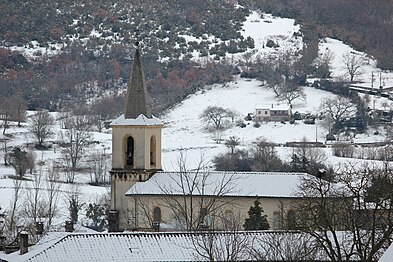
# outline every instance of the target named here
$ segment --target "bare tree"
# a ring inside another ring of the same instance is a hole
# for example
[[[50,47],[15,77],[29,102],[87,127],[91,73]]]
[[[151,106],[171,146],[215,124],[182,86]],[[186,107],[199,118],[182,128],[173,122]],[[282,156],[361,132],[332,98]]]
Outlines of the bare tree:
[[[62,158],[62,172],[67,183],[73,183],[75,178],[76,171],[73,167],[72,169],[71,157],[65,154],[64,154]]]
[[[294,83],[286,82],[281,88],[279,91],[279,97],[281,100],[285,100],[287,103],[291,105],[294,100],[299,99],[301,100],[305,100],[306,96],[306,95],[302,87],[297,85],[298,84]]]
[[[344,69],[346,70],[346,74],[349,76],[351,84],[359,75],[360,75],[364,72],[362,70],[366,63],[366,62],[363,57],[354,53],[350,52],[346,53],[342,56],[342,61],[344,64]]]
[[[234,122],[235,124],[235,118],[239,116],[240,114],[237,110],[233,109],[234,110],[228,109],[227,115],[229,119],[230,117],[232,125]]]
[[[211,124],[213,127],[213,131],[225,129],[227,123],[225,122],[230,115],[229,110],[218,106],[208,106],[202,113],[199,117],[203,120],[208,124]]]
[[[204,122],[205,120],[205,126],[208,131],[213,132],[214,136],[214,140],[219,144],[222,140],[222,131],[229,127],[230,123],[228,119],[233,119],[235,113],[227,109],[217,106],[209,106],[201,113],[200,117]]]
[[[213,229],[220,226],[219,214],[223,211],[224,207],[232,208],[236,203],[221,197],[235,191],[236,184],[236,173],[232,173],[222,174],[218,177],[214,177],[203,158],[199,162],[197,167],[191,171],[187,170],[187,165],[184,154],[182,152],[178,160],[179,171],[169,175],[166,183],[157,183],[157,187],[162,196],[162,206],[171,211],[172,215],[171,221],[166,221],[166,223],[171,224],[177,229],[181,230],[190,231],[199,229]],[[161,222],[152,220],[151,216],[154,212],[153,207],[149,201],[137,201],[137,196],[134,200],[142,214],[140,214],[146,222]]]
[[[284,232],[269,232],[265,234],[256,236],[248,246],[249,253],[252,260],[261,261],[316,261],[318,257],[319,259],[324,258],[323,253],[321,254],[320,250],[316,247],[314,238],[307,233],[297,232]]]
[[[235,190],[235,174],[223,175],[213,188],[208,189],[212,192],[207,192],[211,175],[210,171],[207,164],[203,159],[200,160],[197,168],[192,172],[188,172],[186,164],[186,160],[182,154],[178,160],[179,172],[179,176],[172,178],[173,183],[166,185],[159,185],[162,192],[168,196],[166,199],[166,204],[173,212],[177,221],[184,230],[192,230],[201,228],[214,228],[214,220],[217,212],[222,211],[221,208],[229,204],[227,201],[222,202],[218,200],[220,197]],[[184,197],[182,198],[172,197],[170,193],[174,190],[182,190]]]
[[[9,122],[11,119],[14,113],[14,105],[12,101],[9,97],[2,97],[0,100],[0,116],[3,121],[3,135],[7,134],[6,133],[6,129],[9,127]]]
[[[348,193],[353,200],[353,205],[347,205],[349,224],[349,228],[354,246],[354,251],[361,261],[365,261],[369,262],[378,260],[383,252],[390,244],[393,234],[393,182],[392,180],[393,174],[390,168],[381,168],[368,164],[364,164],[359,167],[355,165],[347,164],[343,170],[339,180],[345,187]]]
[[[246,66],[246,70],[250,70],[249,69],[251,65],[252,59],[253,54],[254,56],[254,52],[245,52],[242,56],[242,61],[244,61],[244,63]]]
[[[279,98],[282,92],[282,90],[284,87],[284,77],[278,73],[276,71],[274,74],[274,71],[270,77],[269,75],[268,82],[269,86],[275,94],[277,98]]]
[[[19,92],[10,98],[13,102],[15,113],[14,111],[15,119],[18,123],[18,127],[22,126],[21,125],[21,122],[25,120],[26,115],[26,111],[27,107],[26,102],[20,92]]]
[[[44,181],[43,182],[44,170],[44,166],[40,165],[38,172],[33,176],[31,181],[28,183],[30,184],[26,191],[26,197],[24,206],[24,210],[25,216],[31,218],[33,222],[37,222],[38,217],[42,216],[44,213],[42,210],[44,204],[42,200],[42,193]]]
[[[226,139],[224,143],[226,147],[227,147],[231,150],[231,154],[234,154],[235,148],[240,145],[240,140],[239,138],[235,136],[233,136],[229,137],[227,140]]]
[[[75,172],[78,166],[78,164],[83,155],[85,150],[91,143],[91,136],[88,130],[88,127],[82,119],[78,117],[74,117],[72,121],[69,125],[70,128],[60,133],[61,139],[64,145],[62,152],[64,162],[69,170],[66,171],[71,173],[69,182],[73,183]]]
[[[198,233],[194,233],[191,237],[195,251],[197,260],[220,261],[245,261],[250,258],[249,248],[251,243],[252,243],[250,235],[243,232],[240,232],[242,223],[239,215],[233,215],[223,214],[220,217],[222,224],[225,224],[227,230],[223,231],[208,230]]]
[[[341,96],[337,96],[336,98],[328,98],[322,99],[321,103],[320,108],[326,115],[329,118],[334,122],[334,125],[339,125],[340,121],[344,120],[346,117],[350,117],[351,116],[355,113],[356,109],[350,100],[346,98]]]
[[[299,227],[316,239],[317,243],[324,251],[330,260],[335,261],[346,261],[346,256],[352,256],[353,250],[351,247],[346,245],[351,241],[342,235],[340,230],[345,230],[345,225],[344,219],[347,211],[345,201],[350,200],[340,192],[335,183],[322,179],[322,177],[313,177],[309,176],[303,178],[303,181],[299,189],[300,195],[304,197],[304,200],[300,201],[297,214],[298,218],[297,222]]]
[[[109,155],[105,154],[105,151],[101,150],[100,150],[93,152],[89,155],[88,160],[90,173],[90,177],[91,183],[96,184],[106,183],[107,181],[106,176],[110,173],[108,172],[109,166]]]
[[[91,115],[89,116],[91,124],[95,127],[98,132],[102,132],[102,130],[104,127],[104,121],[102,120],[100,115]]]
[[[3,208],[0,205],[0,236],[5,236],[5,225],[6,219],[5,221],[6,214]]]
[[[0,140],[1,144],[2,142],[3,155],[4,165],[7,166],[10,164],[10,156],[9,151],[10,147],[8,145],[9,138],[3,138],[1,139]]]
[[[308,233],[316,239],[318,244],[332,261],[350,261],[356,259],[363,261],[376,261],[389,244],[393,235],[393,191],[392,174],[389,169],[381,169],[369,164],[358,165],[349,163],[341,168],[341,172],[337,174],[334,183],[323,179],[323,173],[318,177],[305,179],[300,189],[301,195],[306,198],[299,206],[299,223]]]
[[[277,56],[272,56],[268,57],[265,61],[262,61],[264,73],[258,78],[267,82],[269,87],[273,90],[277,97],[287,101],[290,103],[296,99],[305,99],[305,94],[300,86],[302,76],[304,75],[304,66],[300,62],[297,55],[291,51],[287,51],[287,52],[280,54]]]
[[[68,111],[63,111],[59,113],[58,117],[58,121],[62,129],[66,129],[70,128],[69,123],[70,125],[69,117],[70,119],[73,115],[72,112]]]
[[[6,228],[5,233],[6,231],[7,235],[8,240],[14,240],[18,232],[17,231],[17,225],[20,218],[18,215],[19,214],[22,194],[22,185],[23,181],[14,179],[13,182],[13,189],[14,189],[10,205],[9,215],[7,216],[6,223]]]
[[[310,174],[317,174],[318,170],[327,168],[325,165],[327,158],[325,153],[320,147],[312,146],[304,137],[297,147],[294,148],[291,157],[291,170],[297,172],[306,172]]]
[[[53,123],[54,125],[54,118],[46,111],[40,111],[35,114],[35,115],[31,116],[29,129],[30,131],[37,140],[38,145],[41,146],[45,141],[45,140],[53,135],[52,128]]]
[[[252,171],[278,171],[282,168],[283,164],[281,160],[278,156],[277,151],[275,148],[275,144],[266,140],[266,139],[261,137],[257,139],[254,143],[253,150],[252,148],[253,154],[253,162]]]
[[[57,215],[58,207],[58,203],[60,192],[61,185],[59,182],[59,174],[56,168],[52,167],[53,168],[49,168],[47,175],[47,187],[46,192],[47,214],[47,219],[48,217],[47,227],[48,229],[52,226],[53,218]]]
[[[26,155],[27,165],[27,170],[29,171],[30,175],[32,175],[35,169],[36,165],[36,155],[34,151],[29,149]]]

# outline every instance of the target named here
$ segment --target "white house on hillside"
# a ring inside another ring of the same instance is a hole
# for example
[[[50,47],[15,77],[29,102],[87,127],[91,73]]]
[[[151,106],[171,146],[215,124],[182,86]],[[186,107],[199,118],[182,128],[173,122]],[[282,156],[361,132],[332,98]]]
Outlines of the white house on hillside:
[[[269,105],[259,105],[255,107],[255,121],[288,121],[290,118],[290,112],[291,108],[290,105],[278,104],[273,104]]]

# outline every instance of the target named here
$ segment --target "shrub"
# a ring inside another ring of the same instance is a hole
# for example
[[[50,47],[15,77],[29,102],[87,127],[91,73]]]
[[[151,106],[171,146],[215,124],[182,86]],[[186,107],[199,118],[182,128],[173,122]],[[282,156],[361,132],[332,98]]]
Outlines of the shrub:
[[[248,113],[246,117],[243,118],[247,121],[251,121],[252,119],[252,117],[250,113]]]
[[[333,155],[339,157],[348,157],[352,158],[354,155],[354,147],[351,145],[343,143],[337,143],[333,145],[332,144]]]
[[[278,43],[277,45],[273,40],[269,39],[268,41],[267,39],[266,47],[273,48],[278,47]]]

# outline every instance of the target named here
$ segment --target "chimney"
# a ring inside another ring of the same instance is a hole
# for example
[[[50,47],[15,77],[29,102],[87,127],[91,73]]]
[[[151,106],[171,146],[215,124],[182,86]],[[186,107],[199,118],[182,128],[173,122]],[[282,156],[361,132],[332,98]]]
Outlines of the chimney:
[[[5,241],[6,237],[2,235],[0,235],[0,251],[4,250],[5,245]]]
[[[72,222],[73,221],[66,221],[65,226],[65,232],[73,232],[74,230],[74,226]]]
[[[28,233],[25,231],[21,231],[19,234],[20,251],[20,255],[22,255],[28,252]]]
[[[43,222],[36,222],[35,227],[36,231],[36,235],[42,235],[43,233]]]
[[[117,210],[110,210],[108,216],[108,232],[115,232],[119,231],[119,215]]]

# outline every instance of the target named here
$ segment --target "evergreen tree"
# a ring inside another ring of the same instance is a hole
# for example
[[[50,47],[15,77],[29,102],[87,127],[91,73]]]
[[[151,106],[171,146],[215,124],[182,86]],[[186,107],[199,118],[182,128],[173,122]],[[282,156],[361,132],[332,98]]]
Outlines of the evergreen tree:
[[[248,212],[249,218],[246,218],[244,225],[243,225],[245,230],[266,230],[270,228],[269,224],[267,220],[267,215],[262,215],[264,211],[263,212],[263,208],[259,205],[261,204],[259,200],[257,198],[254,202],[254,206],[251,206]]]
[[[301,161],[299,157],[296,153],[293,153],[291,157],[290,168],[291,166],[291,171],[296,172],[301,172],[302,170],[302,165]]]
[[[20,179],[24,176],[28,168],[29,164],[28,158],[27,156],[27,152],[22,150],[20,147],[15,147],[10,155],[11,157],[11,164],[15,170],[16,174],[17,175],[18,175]]]
[[[106,209],[105,206],[98,204],[94,203],[92,204],[90,203],[87,208],[86,217],[91,220],[92,223],[89,224],[88,227],[98,231],[103,231],[104,229],[107,225],[106,216],[106,212],[105,214]]]

